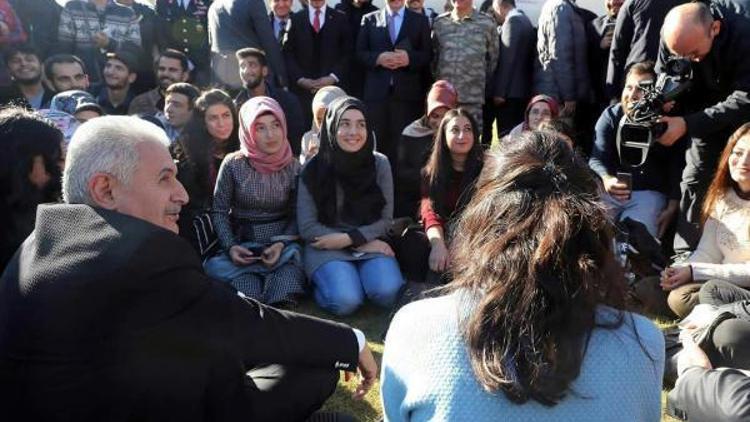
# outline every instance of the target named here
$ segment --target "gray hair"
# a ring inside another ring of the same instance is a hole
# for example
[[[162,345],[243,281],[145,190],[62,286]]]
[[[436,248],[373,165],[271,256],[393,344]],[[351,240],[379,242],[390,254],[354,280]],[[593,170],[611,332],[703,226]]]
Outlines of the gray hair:
[[[164,131],[152,123],[133,116],[104,116],[90,120],[77,129],[68,148],[62,183],[63,197],[65,203],[95,205],[89,191],[88,184],[92,176],[98,173],[105,173],[111,175],[120,182],[127,185],[136,169],[140,158],[136,146],[144,142],[152,142],[168,147],[170,142]]]

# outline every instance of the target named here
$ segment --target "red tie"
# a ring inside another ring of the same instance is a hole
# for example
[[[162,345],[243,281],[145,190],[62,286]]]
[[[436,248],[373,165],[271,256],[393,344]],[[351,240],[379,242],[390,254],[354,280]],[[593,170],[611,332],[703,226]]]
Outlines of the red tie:
[[[315,32],[318,33],[320,30],[320,9],[316,9],[315,12],[315,14],[313,22],[313,27]]]

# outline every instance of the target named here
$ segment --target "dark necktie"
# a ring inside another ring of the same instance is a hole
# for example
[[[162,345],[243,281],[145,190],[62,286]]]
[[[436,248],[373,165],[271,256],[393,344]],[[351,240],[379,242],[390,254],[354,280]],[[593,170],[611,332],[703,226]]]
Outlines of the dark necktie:
[[[280,20],[279,23],[279,30],[277,39],[281,42],[283,42],[285,34],[287,33],[287,20]]]

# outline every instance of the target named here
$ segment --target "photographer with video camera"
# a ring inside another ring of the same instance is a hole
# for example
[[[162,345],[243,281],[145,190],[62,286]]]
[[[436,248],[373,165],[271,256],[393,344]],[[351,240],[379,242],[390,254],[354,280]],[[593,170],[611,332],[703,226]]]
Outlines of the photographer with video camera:
[[[637,142],[641,131],[622,129],[624,123],[634,123],[649,105],[646,90],[653,86],[656,76],[653,62],[641,62],[631,66],[627,72],[625,86],[622,92],[620,103],[607,107],[601,115],[595,127],[595,138],[589,165],[601,178],[607,194],[604,199],[613,218],[620,221],[628,217],[643,224],[652,236],[661,237],[677,212],[680,195],[679,184],[685,156],[657,143],[644,144],[647,151],[622,147],[623,141]],[[679,148],[686,143],[681,142],[675,148]],[[643,126],[647,130],[651,129]]]
[[[687,94],[678,98],[677,104],[682,111],[680,117],[666,116],[659,118],[660,122],[666,124],[666,129],[657,141],[663,145],[671,146],[684,136],[689,136],[692,141],[686,155],[686,166],[682,174],[680,208],[675,245],[675,251],[694,250],[700,237],[700,206],[717,163],[718,158],[730,134],[742,124],[750,119],[750,11],[747,0],[712,0],[687,3],[674,8],[667,14],[662,29],[662,42],[656,71],[661,71],[669,61],[677,57],[689,60],[692,66],[692,86]],[[667,104],[667,110],[674,104]]]

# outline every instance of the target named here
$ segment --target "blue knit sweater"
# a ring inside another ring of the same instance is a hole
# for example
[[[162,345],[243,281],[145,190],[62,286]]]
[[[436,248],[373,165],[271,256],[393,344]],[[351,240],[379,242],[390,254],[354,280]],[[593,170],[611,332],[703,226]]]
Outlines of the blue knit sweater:
[[[396,314],[387,335],[382,365],[381,392],[386,421],[554,421],[659,421],[661,384],[664,359],[663,336],[655,325],[640,315],[626,314],[625,323],[616,330],[596,329],[592,332],[579,376],[570,386],[571,392],[555,407],[546,407],[532,400],[522,405],[512,403],[500,392],[493,394],[486,392],[475,379],[459,327],[459,316],[473,307],[464,295],[455,293],[442,297],[418,301],[405,306]],[[597,314],[598,321],[609,321],[615,316],[612,308],[600,307]],[[653,360],[644,353],[645,348]]]

